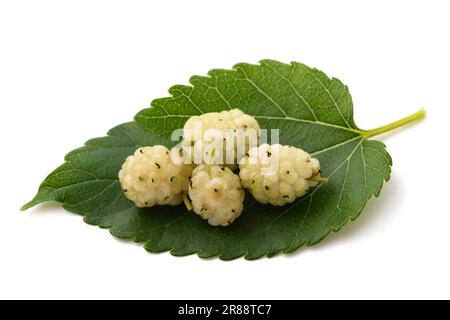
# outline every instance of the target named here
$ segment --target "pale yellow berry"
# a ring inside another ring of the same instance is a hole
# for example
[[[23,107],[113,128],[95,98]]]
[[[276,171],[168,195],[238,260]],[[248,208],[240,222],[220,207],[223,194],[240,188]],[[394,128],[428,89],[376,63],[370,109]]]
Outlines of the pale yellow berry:
[[[197,165],[202,164],[213,164],[226,165],[233,170],[237,168],[238,161],[243,157],[250,147],[257,145],[260,132],[260,128],[258,123],[254,117],[244,113],[239,108],[227,111],[206,113],[199,116],[192,116],[185,124],[183,130],[183,139],[182,146],[187,160]]]
[[[318,185],[317,180],[323,180],[320,176],[320,165],[318,160],[313,158],[306,152],[300,149],[289,146],[285,146],[277,144],[273,145],[264,144],[250,149],[247,156],[240,161],[240,176],[242,185],[250,191],[257,201],[274,205],[281,206],[294,201],[295,199],[304,195],[308,192],[309,188]]]
[[[199,215],[204,219],[208,220],[208,223],[214,226],[227,226],[232,223],[235,219],[241,215],[243,208],[243,202],[245,194],[240,182],[239,176],[233,173],[229,168],[216,165],[199,165],[193,172],[189,189],[189,194],[194,212]]]
[[[179,161],[173,161],[173,153],[169,151],[166,147],[157,145],[158,146],[139,148],[134,155],[128,157],[123,165],[119,173],[119,179],[123,191],[127,198],[135,203],[139,207],[151,207],[155,205],[179,205],[183,200],[183,196],[188,194],[189,178],[192,175],[193,165],[184,164]]]

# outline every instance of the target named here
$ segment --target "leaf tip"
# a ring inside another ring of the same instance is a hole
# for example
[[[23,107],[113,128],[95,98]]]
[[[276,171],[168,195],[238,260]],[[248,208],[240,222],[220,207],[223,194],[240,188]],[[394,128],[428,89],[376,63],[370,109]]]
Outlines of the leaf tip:
[[[34,205],[34,201],[34,200],[27,203],[20,208],[20,211],[23,212],[33,207],[34,207],[35,203]]]

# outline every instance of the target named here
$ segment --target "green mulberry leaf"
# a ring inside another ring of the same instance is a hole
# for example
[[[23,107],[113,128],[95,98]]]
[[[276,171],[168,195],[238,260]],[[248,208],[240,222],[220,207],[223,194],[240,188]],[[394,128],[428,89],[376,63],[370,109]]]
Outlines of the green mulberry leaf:
[[[317,244],[332,231],[337,232],[350,220],[356,219],[362,211],[368,199],[379,194],[383,184],[390,176],[392,161],[383,143],[367,139],[420,118],[425,114],[423,110],[413,115],[383,127],[368,131],[359,129],[354,123],[352,99],[347,87],[337,79],[328,77],[322,72],[299,63],[285,64],[265,59],[258,65],[238,64],[231,70],[211,70],[207,77],[195,76],[190,79],[191,86],[174,86],[169,90],[171,97],[153,100],[151,108],[141,111],[133,122],[123,124],[111,130],[106,137],[91,140],[83,147],[68,154],[63,165],[50,174],[42,184],[36,197],[22,209],[26,209],[47,201],[58,201],[69,211],[83,215],[86,223],[110,229],[113,235],[145,243],[145,248],[151,252],[169,251],[177,257],[196,253],[201,257],[219,257],[225,261],[243,256],[247,259],[255,259],[265,256],[273,256],[281,252],[290,253],[302,246]],[[182,206],[174,207],[162,206],[139,209],[123,195],[117,176],[123,161],[139,147],[158,144],[172,146],[176,143],[170,140],[172,131],[182,127],[191,115],[237,108],[256,117],[263,129],[280,129],[280,143],[300,147],[320,160],[323,175],[331,181],[314,188],[309,194],[282,208],[259,204],[247,193],[244,213],[229,227],[213,227]]]

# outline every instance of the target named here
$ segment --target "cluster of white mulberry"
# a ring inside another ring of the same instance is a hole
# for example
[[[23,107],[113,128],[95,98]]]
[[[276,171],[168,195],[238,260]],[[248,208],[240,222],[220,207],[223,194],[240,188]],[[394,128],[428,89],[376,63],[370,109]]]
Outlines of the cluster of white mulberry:
[[[190,118],[184,126],[182,148],[170,150],[163,146],[146,147],[138,149],[135,154],[127,158],[118,176],[125,195],[139,207],[151,207],[155,205],[179,205],[184,201],[186,206],[214,226],[228,226],[242,213],[245,193],[243,188],[247,188],[257,201],[278,206],[287,204],[304,195],[310,188],[327,180],[320,177],[320,162],[301,149],[290,146],[264,144],[257,146],[260,129],[257,120],[238,109],[216,113],[208,113]],[[239,166],[239,175],[232,172]]]

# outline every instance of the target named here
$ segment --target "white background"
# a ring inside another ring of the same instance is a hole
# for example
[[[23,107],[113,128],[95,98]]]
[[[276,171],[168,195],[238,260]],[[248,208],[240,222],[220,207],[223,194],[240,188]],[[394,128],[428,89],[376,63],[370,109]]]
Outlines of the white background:
[[[0,5],[0,109],[1,129],[0,298],[174,298],[185,299],[246,298],[450,298],[450,229],[448,152],[450,55],[449,37],[450,25],[448,1],[221,1],[2,1]],[[360,218],[316,247],[301,250],[292,255],[249,262],[242,259],[231,262],[201,259],[195,256],[176,258],[166,254],[148,254],[138,245],[114,239],[107,231],[84,224],[80,217],[66,212],[57,205],[45,205],[21,214],[18,209],[35,194],[38,186],[48,173],[61,163],[65,154],[89,138],[104,135],[109,128],[129,120],[153,99],[167,95],[167,89],[174,84],[186,84],[190,74],[205,74],[210,68],[229,68],[237,62],[256,62],[264,57],[288,62],[296,60],[318,68],[348,84],[354,99],[356,123],[363,128],[372,128],[392,121],[425,107],[428,113],[426,121],[378,138],[386,143],[394,161],[392,179],[384,188],[379,199],[371,199]]]

